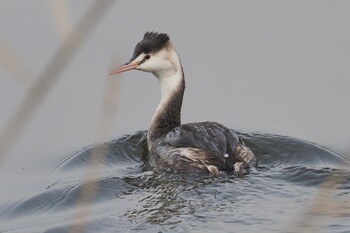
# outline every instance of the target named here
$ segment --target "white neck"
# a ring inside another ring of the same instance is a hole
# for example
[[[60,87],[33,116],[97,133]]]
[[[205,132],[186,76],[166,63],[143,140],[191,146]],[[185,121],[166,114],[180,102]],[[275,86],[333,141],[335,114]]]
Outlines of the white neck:
[[[157,108],[152,119],[151,126],[148,133],[148,138],[149,146],[151,146],[153,141],[181,124],[181,109],[183,97],[185,86],[184,76],[179,58],[177,57],[178,61],[177,64],[176,69],[161,72],[161,73],[154,74],[158,79],[160,83],[161,89],[161,99],[160,103]]]
[[[167,48],[164,52],[166,53],[165,57],[167,58],[168,63],[172,64],[170,65],[168,69],[161,70],[157,70],[159,71],[152,73],[156,76],[160,83],[161,93],[161,102],[159,106],[164,102],[167,101],[172,92],[177,89],[177,88],[181,83],[184,77],[183,76],[183,72],[181,62],[179,57],[176,51],[171,42],[169,42]]]
[[[179,85],[180,85],[183,78],[181,67],[180,66],[180,70],[175,71],[177,72],[167,74],[167,76],[165,76],[157,77],[159,81],[160,85],[161,93],[161,102],[167,101],[167,100],[173,91],[176,90]]]

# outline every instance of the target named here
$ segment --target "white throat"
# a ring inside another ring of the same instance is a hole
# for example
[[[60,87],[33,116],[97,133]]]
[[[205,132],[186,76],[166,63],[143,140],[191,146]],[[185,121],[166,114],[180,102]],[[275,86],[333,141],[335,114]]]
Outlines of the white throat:
[[[178,89],[177,88],[181,83],[183,79],[183,74],[181,62],[179,57],[176,51],[171,42],[169,42],[167,48],[161,52],[166,59],[168,64],[169,64],[167,69],[159,70],[153,74],[156,76],[160,83],[161,91],[161,100],[162,102],[168,98],[174,90]]]
[[[181,65],[177,71],[167,75],[162,76],[156,75],[159,80],[161,88],[161,100],[154,114],[152,119],[150,128],[148,132],[148,144],[149,148],[152,147],[154,141],[162,135],[181,124],[181,108],[182,104],[185,85],[184,81],[184,77]]]
[[[183,77],[181,66],[176,72],[172,73],[169,74],[165,76],[157,77],[159,81],[161,90],[161,102],[165,101],[171,96],[172,92],[176,90],[180,85],[182,81]]]
[[[161,72],[153,74],[157,77],[158,81],[159,79],[161,94],[161,100],[155,112],[153,117],[152,122],[156,120],[158,114],[159,114],[164,111],[165,106],[170,102],[173,95],[181,88],[184,77],[184,75],[182,69],[181,63],[176,53],[176,60],[173,60],[174,68],[174,69]]]
[[[161,50],[154,58],[153,63],[154,67],[159,67],[151,71],[157,78],[159,80],[161,92],[161,100],[156,110],[152,119],[151,126],[148,132],[148,139],[149,147],[152,147],[152,142],[172,129],[180,125],[181,123],[181,109],[185,85],[184,76],[180,60],[175,50],[170,43],[169,43],[166,49]]]

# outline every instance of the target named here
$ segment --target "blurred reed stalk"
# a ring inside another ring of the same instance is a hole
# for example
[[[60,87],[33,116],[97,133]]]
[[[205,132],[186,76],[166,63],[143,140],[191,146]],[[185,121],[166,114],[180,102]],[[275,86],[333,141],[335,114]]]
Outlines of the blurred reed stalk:
[[[89,167],[86,175],[85,182],[80,192],[80,196],[79,196],[75,215],[73,221],[72,226],[69,232],[72,233],[81,233],[85,232],[86,225],[88,221],[88,217],[92,210],[92,205],[98,191],[99,185],[98,181],[93,181],[94,178],[99,176],[100,172],[100,164],[104,163],[108,150],[106,142],[99,145],[100,146],[95,146],[89,157],[90,159],[88,167]],[[98,142],[102,142],[106,140],[113,133],[112,128],[113,123],[115,119],[115,114],[117,109],[119,80],[121,80],[117,78],[111,78],[107,80],[103,99],[102,106],[96,132]]]
[[[8,43],[0,38],[0,64],[21,86],[26,87],[32,79],[34,75],[31,69],[25,65],[25,64],[20,57],[11,47]]]
[[[69,19],[69,10],[65,1],[57,0],[50,0],[51,7],[58,30],[64,39],[62,44],[42,73],[38,75],[36,81],[28,92],[22,103],[18,108],[11,120],[7,125],[0,136],[0,163],[12,147],[44,98],[57,80],[59,76],[69,63],[80,46],[88,36],[99,20],[103,17],[106,10],[110,8],[115,1],[113,0],[95,1],[89,8],[73,31]],[[117,101],[116,94],[117,96],[118,79],[109,79],[106,85],[105,95],[103,99],[102,109],[99,120],[97,130],[97,141],[101,142],[111,135],[112,125],[116,111]],[[99,188],[96,182],[86,182],[81,191],[77,204],[76,215],[73,219],[70,231],[75,233],[84,232],[88,216],[91,211],[89,203],[91,203],[96,195],[97,189]],[[18,58],[6,43],[0,41],[0,61],[7,70],[22,83],[30,79],[23,79],[31,73],[28,68]],[[88,181],[99,174],[98,166],[100,161],[105,160],[106,148],[102,147],[98,147],[92,152],[90,164],[86,179]]]
[[[104,16],[106,11],[110,8],[115,1],[113,0],[107,0],[101,1],[95,0],[88,9],[72,32],[65,38],[58,50],[43,71],[39,74],[34,83],[25,96],[24,99],[15,112],[13,116],[0,135],[0,165],[5,156],[12,148],[18,138],[48,93],[60,76],[82,44],[95,27],[98,21]]]
[[[52,16],[53,16],[56,27],[59,33],[62,38],[66,38],[72,31],[72,25],[69,8],[66,0],[51,0],[49,1],[51,8]]]
[[[284,232],[293,233],[305,232],[306,233],[311,232],[321,232],[323,227],[326,223],[328,218],[335,218],[341,216],[348,216],[350,213],[350,206],[345,205],[340,200],[335,200],[335,191],[340,188],[347,181],[345,175],[336,175],[332,174],[321,184],[319,189],[310,201],[303,213],[296,220],[291,222]]]

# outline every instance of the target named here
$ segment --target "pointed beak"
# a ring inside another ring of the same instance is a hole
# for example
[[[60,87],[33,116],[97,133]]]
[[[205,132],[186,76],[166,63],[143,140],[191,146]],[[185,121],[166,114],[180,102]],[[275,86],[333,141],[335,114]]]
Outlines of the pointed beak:
[[[135,69],[140,65],[140,62],[138,61],[133,61],[131,62],[114,69],[110,71],[109,75],[112,75],[124,72]]]

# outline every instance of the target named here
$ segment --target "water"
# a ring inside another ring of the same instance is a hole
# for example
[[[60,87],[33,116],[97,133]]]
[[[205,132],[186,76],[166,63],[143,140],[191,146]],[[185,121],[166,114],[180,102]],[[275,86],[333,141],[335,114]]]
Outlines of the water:
[[[25,198],[0,206],[0,232],[69,232],[77,215],[82,213],[86,218],[85,232],[301,232],[311,230],[318,232],[350,232],[350,172],[346,165],[348,159],[341,155],[311,143],[287,137],[258,133],[239,133],[246,143],[256,154],[259,166],[248,175],[237,177],[227,174],[220,177],[202,176],[183,177],[174,174],[155,172],[147,165],[146,132],[140,131],[103,144],[90,146],[68,156],[48,167],[44,174],[44,181],[37,180],[48,184],[46,188]],[[332,185],[330,181],[338,181],[337,185],[327,189],[326,184]],[[85,211],[79,212],[78,203],[86,207]],[[82,191],[90,190],[87,195],[82,195]]]

